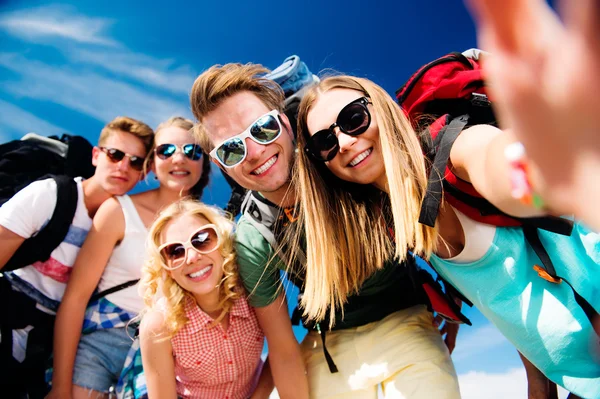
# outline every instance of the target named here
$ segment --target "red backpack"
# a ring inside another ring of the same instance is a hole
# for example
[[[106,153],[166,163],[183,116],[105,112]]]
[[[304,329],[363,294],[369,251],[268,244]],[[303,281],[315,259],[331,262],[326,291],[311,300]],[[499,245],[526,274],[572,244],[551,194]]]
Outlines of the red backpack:
[[[531,218],[518,218],[505,214],[481,196],[472,185],[456,176],[448,166],[451,148],[455,140],[464,128],[478,124],[497,124],[490,99],[487,94],[482,66],[479,59],[482,52],[474,49],[463,53],[451,53],[421,67],[396,93],[398,103],[404,110],[416,129],[423,114],[437,118],[428,128],[428,132],[422,135],[422,144],[425,155],[431,162],[427,192],[422,205],[419,222],[433,227],[439,211],[443,190],[445,199],[458,210],[474,220],[497,226],[522,226],[526,239],[542,262],[543,269],[536,269],[541,277],[553,283],[568,282],[557,275],[549,255],[541,242],[537,233],[539,228],[563,235],[570,235],[573,227],[573,221],[551,216]],[[590,320],[598,314],[586,300],[573,290],[576,299]]]

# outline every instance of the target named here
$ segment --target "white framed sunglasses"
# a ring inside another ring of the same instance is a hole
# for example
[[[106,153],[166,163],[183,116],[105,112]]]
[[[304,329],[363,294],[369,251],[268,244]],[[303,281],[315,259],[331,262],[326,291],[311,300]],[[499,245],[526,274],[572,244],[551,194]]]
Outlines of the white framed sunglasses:
[[[211,151],[209,155],[220,163],[225,168],[232,168],[243,162],[247,155],[247,149],[245,139],[249,138],[259,144],[266,145],[275,141],[281,134],[282,130],[282,126],[279,115],[279,111],[273,110],[260,117],[255,121],[243,132],[237,135],[227,139],[218,145]]]
[[[192,249],[201,254],[207,254],[216,250],[219,246],[221,242],[221,236],[218,231],[217,227],[213,224],[209,224],[201,227],[193,232],[186,242],[171,242],[161,245],[158,250],[163,260],[163,268],[170,270],[174,270],[183,266],[187,257],[188,250]]]

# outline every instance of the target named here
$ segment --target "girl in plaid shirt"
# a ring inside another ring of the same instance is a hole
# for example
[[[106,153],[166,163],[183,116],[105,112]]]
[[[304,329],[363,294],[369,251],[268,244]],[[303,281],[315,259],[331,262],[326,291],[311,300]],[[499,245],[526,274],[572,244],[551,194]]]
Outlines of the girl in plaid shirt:
[[[201,398],[228,399],[267,398],[274,387],[268,367],[264,367],[261,359],[264,337],[253,310],[248,305],[239,286],[233,239],[233,223],[216,208],[191,200],[182,200],[170,206],[162,212],[150,229],[148,249],[151,253],[143,268],[142,287],[146,308],[140,328],[140,342],[149,398]]]

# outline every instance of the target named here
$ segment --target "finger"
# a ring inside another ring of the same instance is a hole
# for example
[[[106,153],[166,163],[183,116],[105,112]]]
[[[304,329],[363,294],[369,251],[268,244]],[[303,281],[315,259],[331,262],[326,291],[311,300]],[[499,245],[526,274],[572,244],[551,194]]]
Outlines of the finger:
[[[494,38],[494,43],[498,46],[512,49],[517,48],[519,32],[519,22],[528,14],[526,6],[531,2],[524,0],[507,0],[503,1],[491,0],[467,0],[467,4],[478,26],[478,31],[484,30]]]
[[[543,37],[553,30],[558,22],[555,14],[544,0],[466,0],[478,26],[478,36],[480,40],[480,46],[489,51],[495,52],[502,51],[526,55],[532,42],[532,37]]]
[[[561,13],[564,17],[565,25],[589,38],[598,39],[598,34],[600,30],[600,0],[570,0],[568,1],[563,1],[559,4]]]

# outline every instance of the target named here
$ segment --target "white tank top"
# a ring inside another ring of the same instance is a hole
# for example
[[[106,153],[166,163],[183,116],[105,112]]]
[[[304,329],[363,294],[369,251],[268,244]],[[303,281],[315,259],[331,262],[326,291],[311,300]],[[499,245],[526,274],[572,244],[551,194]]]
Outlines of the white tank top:
[[[124,238],[114,249],[99,283],[98,290],[102,291],[118,285],[141,277],[141,269],[146,256],[146,240],[148,232],[129,195],[115,197],[121,205],[125,221]],[[143,308],[143,301],[138,292],[138,283],[127,288],[106,296],[109,301],[126,311],[139,313]]]

